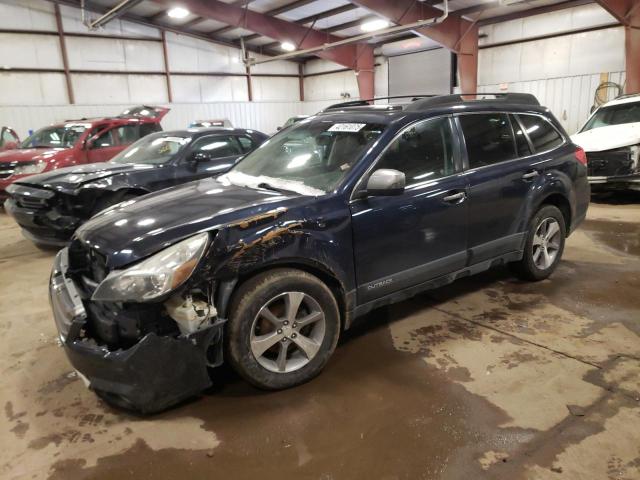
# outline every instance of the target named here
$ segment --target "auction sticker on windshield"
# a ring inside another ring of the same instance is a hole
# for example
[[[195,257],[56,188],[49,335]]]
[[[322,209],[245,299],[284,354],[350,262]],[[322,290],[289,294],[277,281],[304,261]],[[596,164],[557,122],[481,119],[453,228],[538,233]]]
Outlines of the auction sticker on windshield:
[[[362,128],[366,126],[366,124],[360,123],[336,123],[326,131],[333,132],[359,132]]]

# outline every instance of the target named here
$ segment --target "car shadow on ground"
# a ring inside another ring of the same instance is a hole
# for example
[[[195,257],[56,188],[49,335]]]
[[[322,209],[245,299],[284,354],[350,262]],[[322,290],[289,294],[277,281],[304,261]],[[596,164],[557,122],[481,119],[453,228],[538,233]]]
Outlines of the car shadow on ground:
[[[640,191],[625,190],[625,191],[604,192],[598,193],[592,193],[591,198],[592,203],[607,205],[627,205],[640,204]]]

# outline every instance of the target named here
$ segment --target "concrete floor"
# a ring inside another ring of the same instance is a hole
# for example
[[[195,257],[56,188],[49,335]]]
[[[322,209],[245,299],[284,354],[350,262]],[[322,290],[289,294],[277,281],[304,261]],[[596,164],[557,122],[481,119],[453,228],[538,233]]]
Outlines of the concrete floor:
[[[502,268],[377,311],[345,336],[324,373],[310,384],[284,392],[266,393],[252,389],[226,369],[216,372],[217,387],[198,399],[153,417],[136,417],[108,407],[82,385],[58,347],[47,299],[47,280],[53,253],[40,251],[23,239],[9,217],[0,212],[0,404],[5,408],[0,420],[0,478],[104,479],[119,478],[186,478],[441,479],[640,479],[640,197],[621,204],[592,204],[586,224],[569,239],[563,261],[553,278],[537,284],[519,283]]]

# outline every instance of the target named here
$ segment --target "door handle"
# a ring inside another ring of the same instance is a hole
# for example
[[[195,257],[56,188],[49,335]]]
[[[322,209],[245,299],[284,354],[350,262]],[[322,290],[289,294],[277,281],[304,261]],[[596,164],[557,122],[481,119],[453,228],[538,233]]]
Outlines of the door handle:
[[[443,201],[449,203],[462,203],[465,199],[466,201],[466,194],[464,191],[460,191],[462,192],[453,193],[442,198]]]
[[[535,170],[533,170],[522,175],[522,179],[527,180],[529,180],[539,176],[539,172]]]

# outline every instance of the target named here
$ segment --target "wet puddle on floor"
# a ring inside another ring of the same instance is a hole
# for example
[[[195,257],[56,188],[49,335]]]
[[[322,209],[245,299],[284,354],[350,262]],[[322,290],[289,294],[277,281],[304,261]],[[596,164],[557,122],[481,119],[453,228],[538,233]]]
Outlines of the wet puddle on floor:
[[[597,241],[603,243],[608,247],[625,254],[637,256],[640,256],[640,224],[627,222],[616,222],[600,220],[586,220],[580,227]]]

